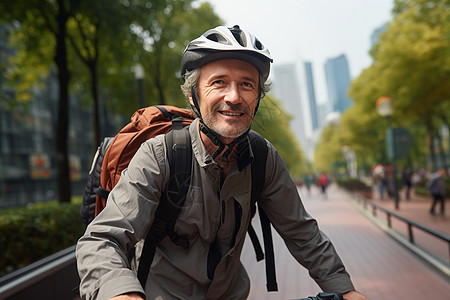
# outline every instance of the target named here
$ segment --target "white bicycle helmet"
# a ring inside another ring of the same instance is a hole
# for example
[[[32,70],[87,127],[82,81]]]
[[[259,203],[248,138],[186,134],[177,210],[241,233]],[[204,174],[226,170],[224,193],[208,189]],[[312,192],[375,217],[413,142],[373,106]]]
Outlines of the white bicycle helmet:
[[[237,25],[229,28],[224,26],[219,26],[213,29],[207,31],[201,36],[188,44],[183,54],[181,65],[181,73],[182,78],[186,72],[201,67],[210,62],[221,59],[240,59],[254,65],[258,70],[265,81],[268,77],[270,72],[270,64],[273,60],[268,49],[253,35],[247,31],[242,29]]]

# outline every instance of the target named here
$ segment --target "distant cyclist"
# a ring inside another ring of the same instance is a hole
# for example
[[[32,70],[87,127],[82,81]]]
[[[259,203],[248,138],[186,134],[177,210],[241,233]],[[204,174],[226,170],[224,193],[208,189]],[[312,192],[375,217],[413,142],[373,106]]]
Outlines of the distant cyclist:
[[[175,224],[175,231],[189,240],[190,247],[186,249],[176,245],[169,239],[162,240],[158,245],[145,288],[142,287],[128,260],[128,253],[136,243],[145,237],[153,221],[160,197],[170,177],[163,135],[144,142],[123,173],[118,183],[109,195],[106,207],[90,224],[77,246],[78,269],[81,279],[80,291],[83,299],[246,299],[250,290],[250,280],[240,260],[248,225],[251,219],[251,165],[257,149],[252,149],[247,135],[261,99],[268,89],[266,84],[272,59],[266,46],[252,34],[236,26],[229,28],[220,26],[207,32],[187,45],[182,58],[181,72],[184,82],[182,89],[188,101],[198,118],[188,127],[192,145],[192,177],[185,204]],[[265,183],[261,193],[261,205],[296,260],[309,270],[312,277],[324,291],[343,293],[347,300],[366,300],[364,296],[356,292],[349,275],[331,242],[319,229],[316,221],[305,210],[296,188],[281,157],[273,146],[266,140],[269,149],[266,165]]]

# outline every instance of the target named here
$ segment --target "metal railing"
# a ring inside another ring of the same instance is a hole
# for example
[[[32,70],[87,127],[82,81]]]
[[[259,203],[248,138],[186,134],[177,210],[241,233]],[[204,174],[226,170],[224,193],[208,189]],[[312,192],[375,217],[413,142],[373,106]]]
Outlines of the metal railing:
[[[371,211],[371,215],[375,218],[380,218],[377,214],[379,211],[385,214],[386,218],[386,224],[389,230],[393,230],[392,219],[396,219],[406,224],[407,228],[407,239],[411,245],[422,248],[416,241],[413,228],[416,228],[427,234],[432,236],[442,241],[448,245],[448,257],[446,263],[444,258],[442,258],[442,262],[438,261],[434,258],[424,257],[427,261],[433,260],[432,264],[445,274],[446,276],[450,276],[450,235],[437,231],[417,222],[411,220],[387,209],[377,204],[362,196],[340,187],[341,188],[348,193],[352,195],[353,198],[357,200],[366,211]],[[423,251],[414,251],[421,256],[428,254],[424,254]]]
[[[0,300],[9,299],[19,300],[34,299],[40,299],[71,300],[77,298],[76,290],[79,284],[79,280],[76,268],[75,245],[36,262],[4,276],[0,278]]]

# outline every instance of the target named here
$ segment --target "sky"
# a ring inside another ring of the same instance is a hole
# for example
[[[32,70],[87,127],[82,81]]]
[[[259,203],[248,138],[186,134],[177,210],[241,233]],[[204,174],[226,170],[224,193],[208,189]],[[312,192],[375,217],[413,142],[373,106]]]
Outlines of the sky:
[[[369,52],[371,45],[370,39],[373,31],[392,19],[391,11],[394,0],[208,0],[212,5],[215,12],[224,22],[226,26],[238,25],[254,34],[269,48],[275,64],[306,61],[312,62],[316,92],[316,99],[320,104],[326,100],[324,65],[327,59],[336,57],[342,54],[346,55],[349,62],[350,74],[352,79],[358,76],[362,70],[370,65],[372,61]]]

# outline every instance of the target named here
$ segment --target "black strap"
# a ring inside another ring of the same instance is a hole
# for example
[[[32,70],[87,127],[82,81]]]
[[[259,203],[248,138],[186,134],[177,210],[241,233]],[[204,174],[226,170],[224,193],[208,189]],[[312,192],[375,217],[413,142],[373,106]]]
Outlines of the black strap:
[[[253,218],[256,212],[256,202],[261,192],[262,188],[264,184],[267,152],[267,146],[265,141],[263,137],[251,130],[248,135],[249,137],[254,156],[254,160],[251,166],[252,179],[251,202],[251,218]],[[251,222],[250,223],[247,231],[248,233],[254,248],[256,256],[256,260],[260,261],[264,259],[264,254],[260,243],[253,226]],[[240,169],[243,167],[241,165]]]
[[[267,281],[266,286],[268,292],[274,291],[278,291],[277,283],[276,281],[275,262],[272,235],[270,221],[266,214],[260,205],[258,206],[258,210],[262,229],[263,233],[264,247],[266,254],[265,260],[266,268],[266,279]]]
[[[95,190],[96,195],[97,195],[103,198],[108,198],[110,191],[107,190],[100,186]]]
[[[260,243],[254,228],[251,223],[250,224],[247,231],[251,240],[252,244],[253,244],[256,256],[256,259],[258,262],[264,259],[264,254]]]
[[[254,131],[250,131],[249,136],[254,156],[254,160],[251,167],[252,169],[252,196],[251,201],[252,217],[256,211],[256,204],[258,200],[265,182],[266,166],[268,149],[266,140],[260,135]],[[267,287],[267,291],[277,291],[278,289],[276,280],[275,263],[272,237],[270,221],[260,205],[258,205],[258,209],[263,235],[265,254],[266,273]],[[258,261],[264,257],[264,254],[262,253],[261,246],[252,226],[250,223],[248,231],[250,237],[253,244]]]
[[[165,118],[170,118],[174,115],[170,115],[172,114],[168,112],[166,108],[162,106],[156,105],[155,107],[159,109],[162,113]]]
[[[173,123],[174,130],[170,131],[165,137],[167,152],[167,157],[170,167],[171,172],[169,181],[163,194],[160,199],[160,202],[155,213],[155,218],[145,240],[138,269],[138,278],[144,289],[157,246],[165,236],[169,236],[174,243],[184,248],[188,248],[190,244],[188,240],[174,233],[174,226],[179,213],[184,205],[190,181],[192,157],[192,150],[188,128],[182,128],[182,122],[180,131],[179,123],[183,121],[181,118],[174,118]]]

